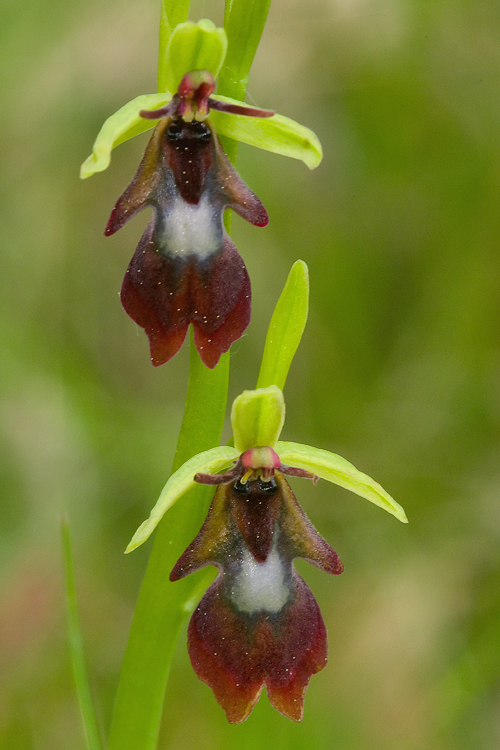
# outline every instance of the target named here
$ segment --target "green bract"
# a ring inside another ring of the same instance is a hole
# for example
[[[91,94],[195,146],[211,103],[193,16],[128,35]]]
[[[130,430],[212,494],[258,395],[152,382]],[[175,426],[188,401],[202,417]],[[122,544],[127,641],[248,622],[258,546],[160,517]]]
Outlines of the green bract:
[[[309,279],[307,265],[299,259],[293,265],[272,316],[267,335],[257,384],[257,388],[265,388],[273,384],[283,390],[291,363],[300,342],[307,321],[309,301]]]
[[[215,78],[218,74],[224,61],[227,47],[227,41],[224,29],[215,27],[211,21],[204,19],[197,23],[189,22],[178,24],[170,37],[166,52],[165,77],[165,91],[155,94],[145,94],[137,97],[121,108],[104,123],[93,146],[93,152],[82,165],[80,175],[82,180],[108,168],[113,148],[131,138],[154,127],[157,121],[140,118],[140,110],[155,110],[171,100],[183,75],[189,71],[203,69],[210,71]],[[233,139],[276,153],[302,160],[310,168],[316,167],[322,159],[322,150],[318,138],[311,130],[281,115],[261,119],[230,114],[213,110],[210,116],[216,131]],[[242,105],[241,101],[213,94],[212,98],[227,103]]]

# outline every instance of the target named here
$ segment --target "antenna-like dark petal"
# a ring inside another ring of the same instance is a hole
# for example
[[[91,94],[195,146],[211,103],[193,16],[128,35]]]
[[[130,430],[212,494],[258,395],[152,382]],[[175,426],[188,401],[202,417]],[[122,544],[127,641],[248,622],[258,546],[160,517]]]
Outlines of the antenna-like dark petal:
[[[162,107],[158,109],[154,110],[140,110],[139,113],[140,116],[145,119],[159,119],[167,117],[170,117],[175,114],[177,108],[179,103],[179,98],[176,93],[171,101]]]
[[[260,118],[268,118],[274,116],[276,112],[269,110],[265,110],[253,107],[243,105],[239,105],[221,101],[211,97],[208,101],[210,108],[226,113]]]

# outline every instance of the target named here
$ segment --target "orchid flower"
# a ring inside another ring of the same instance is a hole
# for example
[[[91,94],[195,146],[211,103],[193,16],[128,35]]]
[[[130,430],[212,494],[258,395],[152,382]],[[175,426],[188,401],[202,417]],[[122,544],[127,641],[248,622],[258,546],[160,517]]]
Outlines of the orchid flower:
[[[225,33],[208,21],[179,23],[172,35],[167,50],[167,93],[139,96],[108,119],[99,133],[91,155],[82,166],[82,179],[109,166],[112,147],[157,124],[135,177],[115,205],[105,231],[107,236],[115,233],[143,207],[152,206],[153,214],[126,272],[121,291],[121,301],[127,313],[148,334],[152,364],[158,366],[169,360],[183,344],[189,324],[193,324],[195,344],[204,363],[213,368],[219,359],[242,334],[250,321],[251,299],[250,281],[244,262],[224,229],[223,212],[230,207],[255,226],[265,226],[268,222],[267,212],[258,198],[243,182],[230,163],[217,136],[217,132],[262,148],[302,159],[312,168],[321,161],[321,145],[311,131],[279,115],[215,94],[215,79],[223,62],[227,44]]]
[[[188,630],[188,645],[191,662],[199,678],[210,686],[231,723],[240,723],[248,717],[265,684],[270,703],[284,715],[296,721],[302,720],[304,696],[311,675],[325,667],[327,659],[326,629],[317,603],[308,586],[293,568],[293,558],[301,557],[328,573],[340,574],[344,569],[337,555],[319,535],[305,516],[283,474],[277,470],[267,479],[257,470],[245,481],[241,478],[218,487],[206,520],[197,537],[181,556],[171,573],[170,580],[175,581],[209,564],[216,565],[220,572],[193,613]]]
[[[302,718],[304,697],[310,677],[325,666],[327,659],[326,630],[317,604],[306,583],[293,569],[293,558],[302,557],[326,572],[340,575],[344,568],[337,555],[314,529],[298,504],[284,475],[300,476],[316,480],[322,478],[346,488],[380,506],[403,522],[407,521],[404,511],[380,485],[338,455],[306,445],[279,441],[285,414],[283,394],[276,385],[242,393],[233,403],[231,418],[235,445],[217,447],[194,456],[171,476],[150,516],[138,529],[126,551],[130,552],[146,540],[169,508],[196,483],[218,485],[207,519],[198,535],[185,551],[171,572],[170,580],[175,581],[211,563],[219,569],[219,575],[206,592],[191,619],[188,632],[188,646],[192,665],[199,678],[210,686],[231,723],[240,723],[248,717],[265,684],[271,704],[284,715],[299,722]]]

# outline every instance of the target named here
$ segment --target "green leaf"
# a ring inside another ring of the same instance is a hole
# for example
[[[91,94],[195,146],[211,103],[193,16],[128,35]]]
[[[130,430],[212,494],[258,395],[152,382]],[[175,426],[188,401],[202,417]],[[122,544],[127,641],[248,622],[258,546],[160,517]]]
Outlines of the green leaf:
[[[293,265],[274,311],[267,334],[261,366],[257,384],[257,388],[264,388],[273,384],[283,390],[291,363],[300,342],[307,321],[309,300],[309,278],[307,265],[299,259]]]
[[[234,400],[231,415],[235,448],[238,455],[250,448],[266,446],[274,447],[278,439],[282,429],[285,417],[285,406],[282,391],[272,384],[270,387],[253,390],[246,390]]]
[[[80,629],[77,600],[74,566],[69,525],[67,520],[62,519],[61,530],[65,579],[65,594],[67,614],[67,628],[71,660],[75,679],[80,710],[82,718],[86,740],[88,750],[101,750],[101,744],[97,722],[92,701],[84,654],[83,641]]]
[[[403,523],[409,522],[403,509],[382,487],[367,475],[359,471],[350,463],[338,455],[306,445],[289,442],[278,442],[275,449],[283,464],[305,469],[328,481],[346,488],[384,509]]]
[[[159,40],[158,77],[158,90],[161,92],[167,89],[166,83],[167,69],[167,55],[166,51],[171,37],[177,25],[186,21],[189,13],[190,0],[162,0],[161,5],[160,19]]]
[[[166,89],[173,92],[177,91],[181,80],[186,73],[195,70],[209,70],[216,79],[218,75],[226,54],[227,40],[224,29],[218,28],[209,20],[203,19],[196,24],[190,21],[178,25],[171,36],[166,53]]]
[[[291,119],[277,114],[269,118],[250,117],[211,110],[210,118],[217,132],[224,136],[276,153],[301,160],[311,169],[317,167],[321,161],[323,156],[321,144],[314,132]],[[241,101],[224,96],[214,95],[213,98],[224,102],[241,105]]]
[[[166,512],[178,499],[196,484],[194,477],[197,472],[206,473],[216,473],[230,466],[232,462],[238,458],[239,454],[234,448],[226,446],[220,446],[196,455],[190,459],[171,475],[148,519],[140,525],[126,549],[126,553],[131,552],[147,540]]]
[[[226,0],[225,9],[224,26],[227,34],[228,44],[226,55],[219,79],[219,90],[225,94],[240,100],[244,99],[249,76],[249,72],[266,22],[271,0]]]
[[[140,117],[139,111],[143,109],[156,109],[172,99],[172,95],[168,93],[148,94],[137,97],[125,105],[106,120],[101,129],[94,144],[92,153],[82,165],[80,173],[81,179],[85,179],[98,172],[103,171],[109,166],[111,158],[111,152],[113,148],[131,138],[154,127],[157,122]]]

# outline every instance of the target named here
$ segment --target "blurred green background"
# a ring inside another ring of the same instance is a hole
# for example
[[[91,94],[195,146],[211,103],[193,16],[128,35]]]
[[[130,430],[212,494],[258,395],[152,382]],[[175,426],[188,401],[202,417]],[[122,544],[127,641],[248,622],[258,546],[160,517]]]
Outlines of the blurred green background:
[[[194,677],[182,637],[171,673],[160,750],[272,748],[276,750],[496,750],[500,745],[500,343],[499,338],[500,4],[489,0],[274,0],[250,81],[248,99],[312,126],[324,144],[325,158],[318,170],[243,145],[238,169],[267,206],[272,221],[266,230],[234,220],[234,238],[249,268],[253,286],[253,320],[246,336],[233,347],[231,397],[255,384],[268,320],[292,262],[299,257],[309,263],[312,292],[310,320],[286,387],[288,414],[283,437],[336,451],[382,483],[407,510],[409,526],[338,487],[294,482],[298,497],[317,528],[339,553],[347,570],[338,580],[299,563],[320,604],[329,630],[329,666],[310,681],[304,722],[297,726],[271,710],[264,695],[245,725],[230,727],[208,688]],[[150,367],[146,337],[121,310],[118,295],[123,274],[147,219],[146,212],[110,240],[102,236],[109,211],[137,168],[147,134],[116,149],[110,170],[82,183],[77,173],[104,119],[135,95],[156,91],[158,1],[140,0],[76,3],[3,0],[0,10],[0,65],[2,150],[0,228],[2,236],[0,410],[1,564],[0,611],[0,746],[9,750],[83,750],[84,746],[64,633],[59,518],[67,510],[72,523],[82,621],[93,688],[102,727],[108,726],[119,667],[150,544],[124,558],[125,545],[156,499],[168,475],[181,418],[187,369],[187,348],[160,370]],[[222,2],[193,2],[191,17],[222,21]]]

